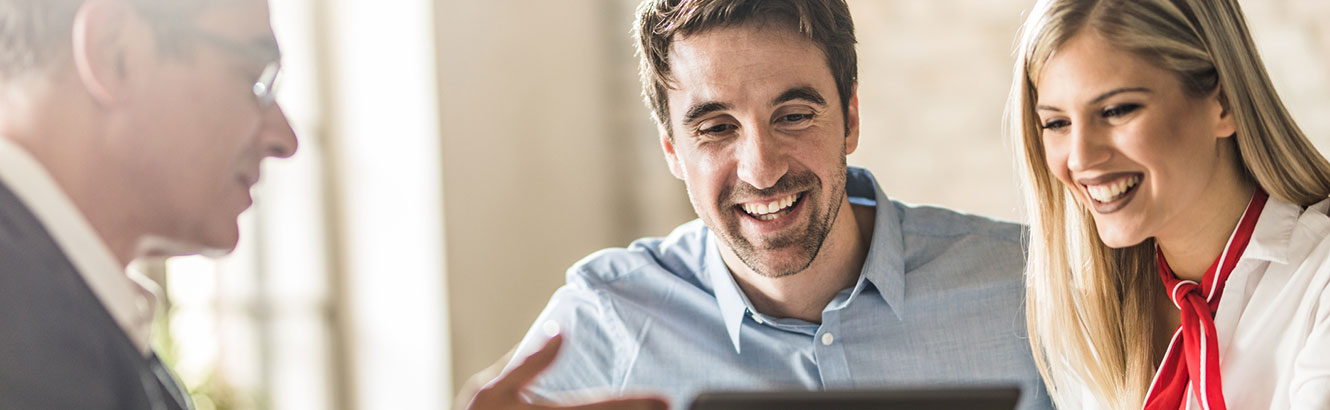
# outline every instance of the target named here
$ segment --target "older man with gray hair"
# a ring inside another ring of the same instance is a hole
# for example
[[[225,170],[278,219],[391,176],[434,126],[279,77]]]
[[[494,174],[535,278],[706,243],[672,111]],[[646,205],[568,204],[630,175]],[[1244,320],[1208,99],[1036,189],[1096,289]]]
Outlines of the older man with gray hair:
[[[270,26],[267,0],[0,0],[0,313],[0,409],[190,409],[189,397],[149,346],[150,326],[156,307],[153,284],[125,270],[134,258],[232,250],[238,239],[237,216],[251,204],[250,188],[259,180],[259,162],[268,157],[288,157],[296,151],[297,140],[281,109],[274,103],[272,86],[280,68],[280,53]]]

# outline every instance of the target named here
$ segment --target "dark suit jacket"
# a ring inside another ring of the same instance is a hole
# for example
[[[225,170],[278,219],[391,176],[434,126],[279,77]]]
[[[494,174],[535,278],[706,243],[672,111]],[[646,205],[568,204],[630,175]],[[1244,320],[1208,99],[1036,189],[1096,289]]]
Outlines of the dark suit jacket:
[[[67,410],[125,409],[178,410],[190,408],[187,397],[155,356],[144,358],[100,302],[67,257],[32,213],[4,184],[0,183],[0,410]]]

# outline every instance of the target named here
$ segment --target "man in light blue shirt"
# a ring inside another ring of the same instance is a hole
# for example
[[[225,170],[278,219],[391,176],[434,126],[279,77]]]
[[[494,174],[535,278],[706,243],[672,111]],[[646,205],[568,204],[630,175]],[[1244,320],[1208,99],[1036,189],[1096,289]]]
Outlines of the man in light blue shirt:
[[[526,354],[550,337],[545,329],[557,325],[565,339],[558,360],[528,388],[531,395],[552,401],[575,402],[624,393],[664,393],[676,408],[684,406],[694,394],[708,390],[849,389],[853,388],[986,385],[1019,385],[1024,391],[1024,409],[1050,408],[1023,334],[1022,287],[1019,276],[1023,264],[1020,226],[932,207],[911,206],[887,199],[868,170],[849,168],[847,193],[851,205],[874,209],[875,219],[867,258],[853,285],[837,291],[816,322],[762,313],[737,283],[719,252],[720,238],[698,219],[678,227],[668,237],[637,240],[626,249],[603,249],[573,266],[567,274],[568,283],[557,291],[518,351]]]
[[[661,143],[670,172],[684,181],[699,220],[683,224],[666,237],[642,239],[625,248],[600,251],[575,264],[518,349],[519,357],[538,349],[556,329],[563,337],[562,350],[547,370],[527,385],[524,393],[535,401],[578,402],[599,397],[640,393],[665,395],[675,408],[685,408],[694,394],[709,390],[781,390],[1016,385],[1024,390],[1021,409],[1051,409],[1024,336],[1021,227],[939,208],[912,206],[888,199],[867,170],[846,167],[846,156],[858,147],[859,127],[853,25],[843,0],[647,0],[639,9],[637,32],[645,93],[661,131]]]

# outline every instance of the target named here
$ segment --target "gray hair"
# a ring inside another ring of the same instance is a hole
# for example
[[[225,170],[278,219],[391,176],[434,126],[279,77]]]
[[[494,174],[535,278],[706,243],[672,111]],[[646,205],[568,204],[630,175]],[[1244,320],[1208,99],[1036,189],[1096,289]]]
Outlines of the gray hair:
[[[5,79],[29,72],[47,69],[63,55],[67,55],[76,13],[87,0],[0,0],[0,79]],[[175,37],[166,35],[193,17],[207,5],[212,4],[216,0],[122,0],[132,5],[138,13],[153,25],[164,51],[178,51],[181,47],[180,41],[170,41]]]

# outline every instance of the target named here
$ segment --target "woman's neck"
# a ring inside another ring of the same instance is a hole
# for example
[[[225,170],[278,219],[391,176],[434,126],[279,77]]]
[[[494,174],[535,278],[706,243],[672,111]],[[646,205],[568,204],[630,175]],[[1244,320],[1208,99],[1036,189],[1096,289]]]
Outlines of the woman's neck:
[[[1247,178],[1239,174],[1219,176],[1213,195],[1192,202],[1197,205],[1182,212],[1183,217],[1175,219],[1170,225],[1170,230],[1162,231],[1156,236],[1156,240],[1174,274],[1180,279],[1201,282],[1205,273],[1222,252],[1241,219],[1254,193],[1256,185]]]

